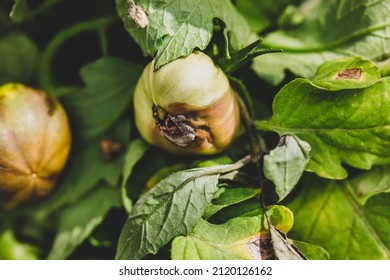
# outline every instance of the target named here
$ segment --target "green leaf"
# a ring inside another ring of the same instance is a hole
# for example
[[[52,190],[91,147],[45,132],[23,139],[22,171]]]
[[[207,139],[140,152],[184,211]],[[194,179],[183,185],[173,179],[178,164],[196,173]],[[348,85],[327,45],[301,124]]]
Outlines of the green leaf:
[[[284,86],[274,99],[273,106],[273,115],[270,121],[262,121],[255,123],[259,129],[271,130],[281,134],[293,134],[310,144],[312,157],[307,166],[307,170],[316,172],[321,177],[337,179],[343,179],[348,175],[341,163],[345,163],[356,168],[370,169],[373,164],[385,164],[390,162],[390,144],[388,140],[390,136],[390,79],[384,78],[368,88],[331,92],[320,90],[312,85],[310,81],[303,79],[297,79]]]
[[[364,60],[360,57],[348,57],[323,63],[318,69],[315,75],[311,80],[314,86],[329,90],[334,90],[355,89],[369,87],[382,78],[378,67],[373,63],[367,60]]]
[[[38,248],[31,245],[27,243],[23,243],[17,240],[12,229],[8,228],[4,228],[0,233],[0,260],[35,260],[39,259],[39,252]]]
[[[390,192],[390,166],[386,166],[381,166],[375,167],[371,170],[349,181],[349,183],[354,191],[357,198],[358,198],[362,205],[373,195],[383,192]]]
[[[272,206],[268,206],[267,213],[271,223],[274,228],[275,228],[282,233],[286,234],[293,227],[294,219],[292,211],[288,208],[284,206],[280,205],[270,205]],[[268,223],[267,222],[264,218],[263,225],[265,229],[269,229]]]
[[[171,174],[175,172],[183,170],[188,169],[188,164],[184,163],[178,163],[176,164],[175,164],[163,167],[160,169],[149,178],[146,183],[146,190],[149,190],[159,182]],[[204,167],[202,166],[196,166],[199,167]]]
[[[261,224],[261,216],[254,217],[236,218],[221,225],[214,225],[201,219],[189,235],[176,237],[172,242],[171,257],[174,260],[223,260],[244,259],[248,260],[255,259],[259,259],[260,255],[257,248],[251,251],[248,247],[257,239],[260,234]]]
[[[62,0],[51,0],[39,1],[39,6],[33,9],[30,9],[27,0],[17,0],[13,1],[15,2],[10,13],[10,16],[14,23],[22,23],[32,18],[36,15],[45,11],[53,5],[61,1]]]
[[[117,186],[123,163],[123,154],[118,155],[109,160],[105,159],[100,148],[101,142],[107,138],[119,143],[125,147],[129,141],[130,131],[130,122],[127,117],[122,119],[123,114],[130,104],[133,90],[139,75],[141,71],[139,67],[122,60],[110,57],[104,57],[84,67],[81,72],[86,85],[85,89],[79,92],[75,91],[63,96],[61,100],[70,117],[73,134],[78,136],[73,138],[74,142],[71,156],[55,191],[37,209],[36,215],[42,217],[66,205],[74,203],[93,189],[101,179],[110,186]]]
[[[26,35],[22,33],[15,32],[0,38],[0,84],[11,82],[18,82],[25,83],[30,82],[38,59],[38,49],[34,42]]]
[[[264,162],[263,166],[264,176],[275,184],[275,190],[279,198],[278,202],[284,199],[293,189],[300,179],[310,158],[310,145],[295,136],[287,135],[283,135],[280,140],[276,148],[270,151],[270,153],[264,156]]]
[[[231,205],[237,204],[247,200],[254,197],[260,193],[260,188],[229,188],[221,187],[215,195],[211,202],[212,204],[207,207],[203,216],[203,218],[207,220],[209,218],[220,210]]]
[[[264,49],[261,45],[261,38],[248,45],[244,47],[237,51],[234,51],[226,55],[220,55],[217,63],[225,73],[229,75],[239,69],[245,64],[251,60],[255,57],[269,53],[278,52],[280,50]]]
[[[277,17],[282,11],[285,7],[292,3],[297,1],[291,0],[281,0],[277,1],[271,0],[236,0],[235,4],[237,8],[244,16],[251,28],[253,32],[257,33],[272,25]]]
[[[204,171],[190,172],[186,171],[175,173],[159,183],[149,192],[142,197],[134,206],[123,229],[119,239],[116,259],[138,259],[142,258],[149,253],[157,253],[159,249],[177,235],[184,234],[190,231],[201,216],[207,204],[211,202],[212,196],[217,190],[218,175],[205,176]]]
[[[260,244],[261,232],[268,230],[263,213],[259,213],[255,216],[241,217],[234,218],[223,224],[217,225],[209,223],[201,219],[190,234],[186,236],[180,236],[175,238],[172,243],[171,259],[188,259],[192,260],[203,259],[201,260],[210,259],[218,260],[225,259],[260,259]],[[275,225],[283,231],[287,232],[291,228],[293,219],[292,214],[285,206],[272,206],[268,212],[268,214]]]
[[[123,60],[112,57],[104,57],[89,64],[81,69],[81,76],[85,84],[85,88],[80,91],[76,91],[63,97],[62,101],[69,114],[72,123],[78,131],[78,140],[87,142],[95,139],[101,135],[113,125],[128,108],[132,101],[133,90],[142,71],[140,67]]]
[[[188,55],[196,48],[204,50],[211,40],[213,33],[213,24],[215,17],[223,21],[227,28],[232,48],[236,50],[248,43],[252,34],[246,21],[238,12],[229,0],[201,0],[196,2],[175,0],[167,2],[163,1],[142,0],[136,1],[138,6],[146,13],[148,20],[148,25],[144,28],[138,26],[129,15],[129,10],[132,5],[131,1],[123,0],[116,0],[118,14],[124,20],[125,28],[140,46],[144,53],[151,56],[156,56],[156,61],[155,68],[157,69],[163,65],[170,62],[179,57]]]
[[[340,182],[321,179],[312,176],[308,176],[302,185],[304,186],[301,193],[289,204],[290,209],[294,212],[294,227],[290,233],[292,238],[319,245],[329,252],[331,259],[390,259],[390,239],[389,235],[390,225],[390,193],[385,193],[379,194],[371,197],[363,207],[357,200],[353,192],[349,186]]]
[[[107,212],[113,207],[119,207],[121,204],[120,190],[117,188],[112,188],[106,185],[99,185],[95,190],[65,209],[58,218],[58,230],[56,234],[52,248],[47,258],[50,259],[66,259],[92,232],[102,221]]]
[[[214,208],[206,209],[205,213],[205,217],[212,215],[209,220],[214,223],[221,224],[219,223],[224,223],[231,219],[238,217],[245,217],[258,215],[261,211],[260,201],[256,197],[239,203],[230,205],[223,208],[216,213],[213,214],[211,211]]]
[[[379,60],[390,53],[390,22],[387,17],[390,12],[390,0],[363,0],[359,1],[341,0],[324,1],[308,0],[295,10],[294,15],[299,15],[303,20],[298,24],[293,24],[293,27],[283,27],[266,35],[262,46],[277,49],[282,49],[284,53],[277,53],[259,57],[255,59],[254,68],[258,75],[274,84],[278,84],[283,80],[285,70],[288,70],[299,76],[309,78],[313,76],[317,67],[325,61],[339,57],[352,56],[361,56],[366,59],[373,60]]]
[[[37,206],[35,215],[42,217],[48,215],[54,211],[68,205],[76,203],[82,197],[93,190],[101,179],[107,184],[112,187],[117,187],[123,164],[123,155],[118,156],[109,161],[105,160],[99,146],[101,139],[99,141],[93,142],[88,146],[72,154],[67,165],[69,165],[64,172],[55,191],[44,201]],[[108,135],[110,135],[125,145],[127,144],[129,135],[130,126],[129,122],[125,120],[117,123],[110,131],[114,131]]]
[[[10,16],[13,21],[17,23],[21,23],[27,19],[29,17],[30,11],[26,0],[16,0],[13,2],[15,2],[10,13]]]
[[[329,254],[326,250],[319,246],[304,242],[295,240],[291,240],[294,245],[299,248],[300,252],[301,252],[310,260],[327,260],[331,259]]]
[[[123,228],[120,236],[116,255],[116,259],[139,259],[150,253],[155,254],[160,248],[166,244],[176,236],[189,233],[204,213],[205,208],[209,205],[217,188],[218,178],[221,173],[226,173],[239,168],[249,159],[245,159],[234,164],[192,169],[178,172],[170,175],[141,197],[134,206]]]
[[[122,173],[123,178],[121,187],[122,191],[122,198],[123,204],[128,213],[131,211],[131,202],[127,195],[126,184],[131,174],[132,174],[133,168],[137,162],[141,159],[149,147],[142,139],[134,139],[130,144],[126,152],[124,159],[124,163]]]

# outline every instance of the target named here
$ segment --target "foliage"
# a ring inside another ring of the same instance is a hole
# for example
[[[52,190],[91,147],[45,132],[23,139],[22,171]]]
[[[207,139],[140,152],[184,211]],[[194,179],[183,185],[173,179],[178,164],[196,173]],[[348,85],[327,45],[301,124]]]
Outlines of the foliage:
[[[87,1],[44,0],[40,1],[0,0],[0,83],[19,82],[46,90],[60,100],[68,114],[73,134],[71,155],[54,191],[47,198],[12,210],[0,209],[0,259],[10,259],[390,259],[390,79],[390,45],[389,0],[331,0],[327,1],[269,0],[206,0],[196,1],[107,0]],[[188,55],[195,49],[205,52],[227,73],[239,99],[242,118],[236,141],[221,155],[202,157],[181,157],[164,152],[144,142],[135,127],[133,113],[133,91],[145,65],[156,57],[155,70],[180,57]],[[113,151],[101,148],[107,143],[116,145]]]

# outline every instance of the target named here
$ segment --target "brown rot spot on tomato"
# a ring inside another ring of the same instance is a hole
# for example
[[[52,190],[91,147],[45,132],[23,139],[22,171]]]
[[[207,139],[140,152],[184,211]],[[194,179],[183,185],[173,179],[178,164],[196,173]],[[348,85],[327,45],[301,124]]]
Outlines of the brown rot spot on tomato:
[[[350,69],[344,69],[339,71],[335,78],[336,79],[361,79],[362,69],[358,68],[352,68]]]
[[[197,137],[196,128],[191,126],[191,120],[184,115],[173,115],[166,113],[160,106],[153,105],[152,112],[153,110],[153,117],[155,118],[156,124],[160,131],[160,132],[166,139],[175,144],[182,147],[193,146],[198,142]],[[162,111],[165,117],[161,118],[161,113]]]
[[[236,98],[236,94],[224,72],[216,66],[211,58],[200,52],[196,51],[188,56],[177,59],[154,71],[154,60],[146,66],[137,84],[134,94],[134,103],[135,123],[142,137],[151,144],[180,155],[206,155],[220,153],[228,147],[235,137],[240,121],[239,108]]]

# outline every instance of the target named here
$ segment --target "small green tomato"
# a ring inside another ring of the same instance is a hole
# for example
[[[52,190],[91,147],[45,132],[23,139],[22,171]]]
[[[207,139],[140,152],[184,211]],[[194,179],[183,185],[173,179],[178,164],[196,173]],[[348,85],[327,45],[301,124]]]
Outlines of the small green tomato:
[[[228,79],[222,70],[215,64],[211,58],[198,50],[186,57],[177,59],[153,72],[154,60],[146,66],[137,84],[134,95],[135,122],[140,133],[147,142],[176,154],[199,154],[204,155],[220,153],[227,148],[234,138],[239,126],[239,110],[234,90],[230,86]]]

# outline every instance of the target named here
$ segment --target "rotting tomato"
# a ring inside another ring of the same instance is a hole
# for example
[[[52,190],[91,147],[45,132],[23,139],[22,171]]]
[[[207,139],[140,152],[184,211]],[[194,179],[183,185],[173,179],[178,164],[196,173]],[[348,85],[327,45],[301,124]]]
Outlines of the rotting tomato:
[[[177,59],[154,71],[154,60],[146,66],[137,84],[134,95],[135,121],[140,134],[150,143],[176,154],[201,154],[205,155],[218,153],[227,148],[234,138],[238,129],[240,120],[239,109],[235,94],[224,72],[214,63],[212,59],[202,52],[195,51],[189,56]]]

